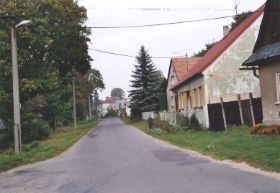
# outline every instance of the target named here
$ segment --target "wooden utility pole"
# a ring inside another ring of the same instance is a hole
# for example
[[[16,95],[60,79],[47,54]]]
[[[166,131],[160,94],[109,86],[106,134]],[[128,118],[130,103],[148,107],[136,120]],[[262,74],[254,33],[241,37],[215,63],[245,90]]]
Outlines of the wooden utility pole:
[[[252,93],[249,93],[250,108],[251,115],[252,119],[252,124],[255,125],[255,120],[253,106],[253,97]]]
[[[225,130],[227,129],[227,125],[225,111],[224,106],[223,102],[224,104],[223,99],[223,97],[220,97],[221,105],[222,112],[224,124]]]
[[[242,108],[242,103],[240,94],[237,95],[238,101],[239,111],[240,113],[241,125],[244,125],[243,113]]]

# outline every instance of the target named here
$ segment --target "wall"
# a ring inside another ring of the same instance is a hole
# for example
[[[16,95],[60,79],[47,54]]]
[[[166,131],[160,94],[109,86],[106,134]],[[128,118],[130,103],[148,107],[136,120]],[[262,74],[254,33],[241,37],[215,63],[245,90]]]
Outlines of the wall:
[[[173,76],[175,80],[174,79],[175,83],[176,84],[178,80],[177,79],[174,67],[172,66],[174,65],[170,65],[170,69],[168,82],[167,87],[166,93],[167,97],[167,101],[168,111],[171,112],[175,112],[176,110],[175,95],[171,90],[170,92],[170,88],[174,85],[171,85],[171,77]],[[172,96],[173,98],[173,103],[171,100]]]
[[[150,118],[155,118],[154,112],[142,112],[142,119],[144,120],[148,120]]]
[[[189,107],[190,105],[190,101],[187,101],[188,105],[184,104],[184,108],[179,111],[182,113],[182,114],[190,117],[193,114],[195,114],[200,123],[203,127],[209,127],[208,121],[207,118],[207,108],[205,98],[204,82],[204,78],[203,76],[199,76],[191,81],[184,84],[180,87],[176,91],[178,94],[187,92],[188,91],[192,91],[197,88],[202,87],[202,91],[200,101],[201,99],[201,104],[202,105],[191,108]],[[194,97],[193,95],[192,98]]]
[[[253,75],[252,71],[243,71],[239,70],[241,65],[251,54],[258,35],[259,30],[263,14],[233,43],[233,44],[206,69],[203,73],[204,74],[206,87],[207,103],[211,104],[216,103],[220,103],[220,97],[223,97],[224,102],[237,101],[237,94],[241,94],[242,99],[249,99],[249,93],[251,92],[255,98],[260,97],[260,93],[259,80]]]
[[[277,101],[277,97],[276,78],[276,73],[280,71],[280,63],[275,63],[273,64],[269,64],[271,65],[264,64],[264,66],[260,68],[260,84],[262,97],[263,115],[263,122],[266,124],[280,124],[280,101]]]

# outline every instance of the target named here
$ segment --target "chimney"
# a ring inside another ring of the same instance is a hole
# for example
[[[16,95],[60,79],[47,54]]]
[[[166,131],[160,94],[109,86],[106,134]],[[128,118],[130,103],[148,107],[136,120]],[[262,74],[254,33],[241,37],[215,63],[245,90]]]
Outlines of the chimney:
[[[230,30],[228,25],[224,26],[223,27],[223,33],[224,37],[228,35]]]

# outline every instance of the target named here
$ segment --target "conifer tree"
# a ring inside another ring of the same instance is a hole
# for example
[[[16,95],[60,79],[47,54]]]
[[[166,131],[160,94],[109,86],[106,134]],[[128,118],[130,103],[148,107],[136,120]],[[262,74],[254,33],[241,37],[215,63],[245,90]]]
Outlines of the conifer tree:
[[[156,69],[148,52],[143,45],[140,50],[136,59],[137,64],[135,65],[135,69],[132,75],[133,80],[131,80],[131,86],[133,89],[129,92],[130,102],[130,106],[133,119],[134,118],[140,119],[142,112],[145,112],[158,110],[159,102],[159,96],[158,92],[159,78],[161,77],[160,73]]]

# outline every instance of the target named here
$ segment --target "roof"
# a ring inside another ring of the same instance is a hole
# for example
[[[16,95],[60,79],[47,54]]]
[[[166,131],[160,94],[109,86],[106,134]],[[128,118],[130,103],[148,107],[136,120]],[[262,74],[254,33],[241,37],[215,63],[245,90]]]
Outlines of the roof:
[[[185,75],[183,79],[179,81],[176,85],[175,85],[170,89],[174,89],[187,81],[191,78],[199,74],[200,74],[207,68],[225,51],[234,41],[238,39],[243,32],[255,22],[264,11],[265,5],[263,5],[249,17],[245,20],[237,27],[231,32],[221,40],[214,45],[202,58],[197,64],[195,68],[193,68]]]
[[[264,11],[264,15],[257,40],[254,48],[253,53],[242,65],[245,66],[254,66],[264,64],[277,58],[280,56],[280,52],[279,48],[280,44],[280,25],[278,25],[280,22],[280,1],[278,0],[268,0]]]
[[[171,58],[171,62],[170,62],[174,67],[175,71],[178,81],[182,79],[189,70],[196,65],[201,58],[202,57],[192,57],[188,58]]]
[[[115,101],[119,100],[119,97],[116,97],[112,96],[110,97],[106,97],[105,101],[103,102],[106,103],[115,103]]]
[[[267,63],[268,62],[272,62],[276,59],[279,59],[280,57],[280,42],[278,42],[273,44],[265,46],[259,49],[248,58],[242,65],[247,66],[254,66],[258,65],[259,66]]]

